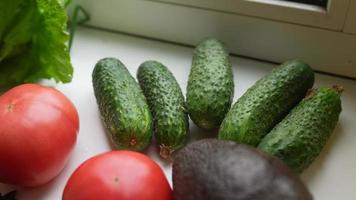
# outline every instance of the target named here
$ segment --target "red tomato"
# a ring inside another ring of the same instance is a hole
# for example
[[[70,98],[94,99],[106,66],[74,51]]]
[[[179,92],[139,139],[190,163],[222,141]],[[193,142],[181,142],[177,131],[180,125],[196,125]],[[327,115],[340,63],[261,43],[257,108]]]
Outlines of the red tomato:
[[[172,200],[172,191],[164,174],[160,167],[152,160],[148,157],[140,153],[121,150],[123,151],[113,151],[101,154],[91,158],[83,163],[71,176],[64,190],[62,200],[97,200],[101,199],[110,200]]]
[[[60,173],[67,161],[70,153],[74,147],[79,126],[79,121],[77,111],[71,102],[61,93],[54,89],[34,84],[25,84],[13,88],[0,97],[0,182],[2,182],[24,186],[35,186],[43,184],[51,180]]]

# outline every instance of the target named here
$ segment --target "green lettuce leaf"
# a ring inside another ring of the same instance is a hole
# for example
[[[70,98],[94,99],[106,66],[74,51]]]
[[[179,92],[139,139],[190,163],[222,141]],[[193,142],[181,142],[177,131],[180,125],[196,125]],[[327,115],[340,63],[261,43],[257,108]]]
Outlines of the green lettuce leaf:
[[[28,82],[35,82],[42,79],[52,79],[56,81],[65,83],[70,82],[72,78],[73,70],[70,60],[68,45],[69,36],[66,30],[67,17],[65,7],[66,1],[62,0],[0,0],[0,87]]]

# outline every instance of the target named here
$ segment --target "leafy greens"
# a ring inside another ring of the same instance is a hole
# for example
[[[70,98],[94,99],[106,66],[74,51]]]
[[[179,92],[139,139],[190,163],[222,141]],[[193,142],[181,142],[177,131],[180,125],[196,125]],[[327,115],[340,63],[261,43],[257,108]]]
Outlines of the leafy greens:
[[[65,7],[69,0],[0,0],[0,87],[4,87],[25,82],[35,82],[41,79],[52,79],[58,82],[66,83],[71,81],[73,70],[70,60],[68,45],[69,36],[66,30],[67,17]]]

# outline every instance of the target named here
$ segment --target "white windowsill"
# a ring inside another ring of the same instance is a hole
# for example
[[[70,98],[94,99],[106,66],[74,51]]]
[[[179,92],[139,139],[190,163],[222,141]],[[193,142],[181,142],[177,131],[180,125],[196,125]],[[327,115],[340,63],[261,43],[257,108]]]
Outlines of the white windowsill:
[[[79,28],[74,40],[72,52],[72,61],[75,69],[73,82],[65,85],[57,85],[59,89],[71,99],[77,108],[80,116],[80,131],[76,147],[68,164],[62,173],[53,181],[41,187],[29,189],[19,188],[18,200],[50,200],[60,199],[65,183],[70,175],[78,165],[88,158],[97,154],[111,149],[100,119],[91,83],[91,72],[96,62],[101,58],[111,56],[119,58],[128,68],[132,75],[136,76],[136,70],[143,61],[150,59],[154,59],[166,64],[176,77],[185,95],[186,83],[191,64],[192,48],[114,33],[85,28]],[[316,74],[316,86],[330,86],[336,84],[341,85],[346,89],[342,98],[343,108],[339,123],[331,139],[319,158],[315,161],[311,167],[302,174],[303,180],[307,183],[315,197],[315,200],[333,200],[337,199],[348,200],[354,200],[356,193],[354,187],[356,183],[356,161],[355,157],[356,147],[356,125],[353,120],[356,115],[356,96],[353,91],[356,87],[356,81],[339,78],[320,74]],[[271,64],[238,57],[231,57],[234,72],[235,88],[234,101],[244,93],[254,82],[273,68]],[[161,164],[170,181],[171,171],[170,167],[161,163],[158,158],[153,146],[148,153]],[[191,133],[196,139],[202,132],[191,123]],[[0,184],[0,192],[5,192],[13,187]]]

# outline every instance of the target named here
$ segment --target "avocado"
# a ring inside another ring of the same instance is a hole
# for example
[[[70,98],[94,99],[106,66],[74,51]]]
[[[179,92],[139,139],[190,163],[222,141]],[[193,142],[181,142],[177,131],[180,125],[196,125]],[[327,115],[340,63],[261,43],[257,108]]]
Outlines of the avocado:
[[[187,106],[190,117],[197,126],[204,129],[211,129],[218,128],[230,108],[232,101],[234,89],[233,75],[228,53],[223,43],[213,38],[209,38],[199,43],[194,51],[191,69],[188,80],[186,97],[187,99]]]
[[[305,99],[304,99],[269,133],[265,137],[258,146],[259,149],[271,155],[278,157],[297,172],[301,172],[310,165],[313,161],[320,153],[322,149],[325,145],[336,125],[341,111],[341,101],[340,96],[342,91],[341,87],[327,88],[322,86],[322,88],[311,90]]]
[[[156,61],[146,61],[140,65],[137,74],[137,78],[149,105],[153,118],[155,137],[162,157],[166,159],[170,157],[173,152],[185,145],[189,137],[189,128],[188,115],[186,111],[186,107],[184,97],[178,83],[168,68],[161,63]]]
[[[254,146],[258,145],[261,140],[277,123],[281,121],[296,104],[304,97],[307,92],[314,84],[314,74],[309,65],[299,60],[293,60],[284,63],[270,72],[259,80],[241,96],[233,106],[222,123],[218,135],[219,139],[230,140]]]
[[[142,151],[150,144],[153,130],[151,114],[145,98],[140,87],[124,65],[118,59],[112,58],[104,58],[97,62],[93,71],[92,78],[94,92],[105,127],[114,146],[119,149],[125,149],[137,151]]]
[[[306,187],[301,181],[298,176],[281,161],[247,145],[236,143],[232,141],[212,139],[204,139],[199,141],[191,143],[182,149],[175,155],[173,163],[173,195],[175,200],[313,200],[312,196]]]

